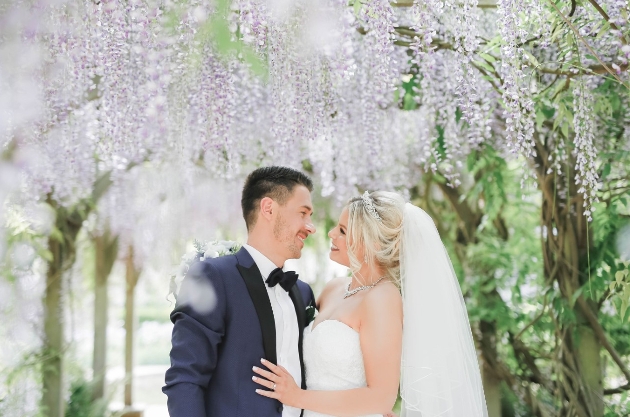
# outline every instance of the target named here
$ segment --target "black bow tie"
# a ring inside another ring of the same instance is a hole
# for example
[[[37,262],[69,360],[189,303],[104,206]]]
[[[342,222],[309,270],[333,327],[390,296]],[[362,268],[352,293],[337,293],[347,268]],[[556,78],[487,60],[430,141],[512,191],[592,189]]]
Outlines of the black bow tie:
[[[298,274],[293,271],[289,271],[285,272],[280,268],[275,268],[270,274],[266,281],[266,282],[269,287],[273,287],[279,283],[284,290],[288,292],[295,284],[298,278]]]

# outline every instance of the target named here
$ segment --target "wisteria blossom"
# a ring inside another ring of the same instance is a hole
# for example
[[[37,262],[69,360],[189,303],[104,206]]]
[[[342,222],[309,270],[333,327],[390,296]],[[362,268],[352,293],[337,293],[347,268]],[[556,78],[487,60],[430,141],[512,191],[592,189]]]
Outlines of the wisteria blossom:
[[[0,225],[0,253],[18,264],[41,268],[29,243],[7,249],[5,227],[16,213],[42,243],[54,232],[52,205],[67,210],[84,203],[93,212],[84,226],[92,231],[111,230],[120,238],[122,248],[134,247],[137,264],[170,263],[173,247],[193,237],[211,240],[224,224],[238,224],[238,185],[252,168],[275,163],[304,169],[314,177],[318,193],[339,203],[361,190],[387,189],[409,194],[427,172],[440,177],[451,188],[462,186],[466,161],[473,152],[491,148],[504,158],[520,159],[527,175],[568,177],[568,183],[554,183],[558,207],[568,210],[575,199],[573,188],[580,196],[581,212],[591,221],[602,185],[601,173],[606,151],[630,149],[629,77],[630,41],[627,0],[601,0],[593,2],[514,0],[481,1],[473,0],[294,0],[129,0],[15,0],[0,3]],[[41,295],[43,284],[25,272],[14,289],[0,281],[0,302],[19,296],[29,306]],[[25,340],[32,336],[21,334],[19,322],[7,332]],[[35,307],[28,316],[30,323],[44,314]],[[41,217],[48,226],[36,228]],[[17,300],[10,307],[22,311]]]

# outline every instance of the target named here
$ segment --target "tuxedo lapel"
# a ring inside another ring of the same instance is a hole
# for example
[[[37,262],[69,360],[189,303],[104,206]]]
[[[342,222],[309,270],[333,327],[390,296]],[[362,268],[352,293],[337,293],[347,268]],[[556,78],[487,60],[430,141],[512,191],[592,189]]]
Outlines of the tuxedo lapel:
[[[237,267],[247,287],[251,299],[254,305],[260,324],[263,340],[263,345],[266,359],[275,364],[277,363],[275,322],[271,305],[264,281],[258,268],[246,249],[243,248],[236,254],[239,261]],[[247,266],[242,264],[250,264],[246,260],[251,261],[251,265]]]
[[[290,289],[289,295],[293,303],[296,313],[298,325],[298,333],[299,337],[298,342],[298,350],[299,354],[301,371],[302,379],[302,389],[306,389],[305,372],[304,368],[303,355],[302,343],[303,337],[303,331],[305,327],[306,315],[306,311],[302,297],[299,289],[297,284]]]
[[[299,328],[302,329],[305,327],[306,315],[306,308],[303,301],[302,296],[299,289],[297,284],[290,289],[289,295],[293,303],[296,313]]]

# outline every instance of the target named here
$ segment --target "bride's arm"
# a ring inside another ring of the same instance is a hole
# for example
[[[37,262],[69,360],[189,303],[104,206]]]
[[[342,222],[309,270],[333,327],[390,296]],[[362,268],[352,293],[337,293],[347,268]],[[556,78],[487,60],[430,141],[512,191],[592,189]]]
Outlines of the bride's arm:
[[[372,289],[365,296],[360,308],[361,323],[360,332],[360,340],[366,375],[367,387],[338,391],[320,391],[299,389],[288,372],[284,368],[263,362],[274,374],[260,370],[256,372],[272,382],[265,381],[259,378],[257,382],[269,388],[276,382],[276,391],[258,390],[259,394],[280,400],[284,404],[325,414],[347,417],[370,414],[386,414],[391,410],[397,397],[400,375],[402,340],[402,300],[399,292],[392,284],[386,284]]]

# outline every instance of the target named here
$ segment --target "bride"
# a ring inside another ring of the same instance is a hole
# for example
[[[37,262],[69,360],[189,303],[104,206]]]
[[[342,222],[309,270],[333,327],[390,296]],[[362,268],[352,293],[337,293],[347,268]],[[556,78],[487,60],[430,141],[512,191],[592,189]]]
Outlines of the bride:
[[[432,220],[424,211],[404,201],[400,195],[390,192],[365,192],[361,197],[353,198],[342,212],[337,226],[328,234],[332,241],[330,259],[350,268],[353,277],[330,280],[318,300],[319,315],[305,331],[303,350],[308,390],[300,389],[286,369],[263,360],[262,364],[266,369],[255,367],[253,380],[267,389],[257,389],[258,394],[279,400],[284,404],[305,410],[304,417],[348,416],[374,417],[389,413],[395,403],[400,386],[402,417],[486,417],[487,413],[477,358],[463,298],[450,261]]]

